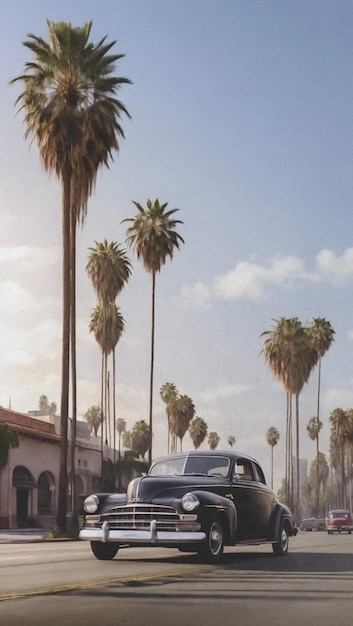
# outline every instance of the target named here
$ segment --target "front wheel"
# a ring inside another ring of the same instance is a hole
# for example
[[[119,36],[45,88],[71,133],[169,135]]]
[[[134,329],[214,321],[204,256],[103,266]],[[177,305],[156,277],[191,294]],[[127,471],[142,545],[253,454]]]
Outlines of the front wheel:
[[[119,544],[115,543],[104,543],[96,541],[91,541],[91,548],[94,555],[98,560],[112,560],[117,553],[119,548]]]
[[[289,539],[289,535],[288,530],[286,525],[282,523],[281,528],[280,535],[280,539],[279,541],[272,544],[273,551],[276,556],[284,556],[288,553]]]
[[[222,525],[219,520],[213,520],[210,524],[207,530],[205,542],[199,550],[199,555],[201,559],[205,562],[209,563],[213,563],[217,562],[222,558],[224,546],[224,534]]]

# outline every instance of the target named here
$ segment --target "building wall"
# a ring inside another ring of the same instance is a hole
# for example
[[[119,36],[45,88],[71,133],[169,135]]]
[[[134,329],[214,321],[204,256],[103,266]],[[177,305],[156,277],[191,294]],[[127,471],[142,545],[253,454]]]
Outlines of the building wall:
[[[0,522],[2,527],[17,528],[18,488],[13,483],[13,477],[15,468],[20,467],[25,467],[33,477],[37,485],[42,472],[48,472],[53,476],[54,482],[53,488],[51,514],[56,516],[57,489],[58,471],[60,459],[60,445],[56,442],[50,443],[22,436],[20,442],[20,446],[10,450],[8,463],[2,471],[0,478],[1,485],[0,500]],[[38,520],[38,487],[28,487],[28,519]]]
[[[60,460],[60,440],[51,441],[20,434],[20,447],[10,449],[8,462],[0,473],[0,528],[16,528],[22,525],[26,526],[36,525],[48,528],[54,528],[57,510]],[[101,454],[98,446],[83,442],[78,442],[75,455],[77,483],[81,502],[88,493],[97,490],[100,483],[101,467]],[[33,484],[14,484],[14,475],[20,468],[24,468],[33,479]],[[43,482],[45,482],[47,494],[43,493]],[[45,498],[45,506],[43,511],[43,494]],[[68,511],[70,508],[70,498],[68,498]],[[42,510],[39,509],[40,499],[42,503]]]

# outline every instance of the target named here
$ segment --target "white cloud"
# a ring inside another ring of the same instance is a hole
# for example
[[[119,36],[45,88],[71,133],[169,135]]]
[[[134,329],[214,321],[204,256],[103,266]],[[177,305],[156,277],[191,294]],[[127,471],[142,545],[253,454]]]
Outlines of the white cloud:
[[[348,280],[353,278],[353,247],[346,249],[340,257],[335,257],[334,253],[327,249],[322,250],[316,257],[319,271],[326,280],[335,284],[336,283]]]
[[[223,385],[219,387],[208,390],[204,392],[198,392],[198,396],[200,404],[203,403],[207,404],[211,403],[215,403],[220,400],[238,397],[241,395],[248,393],[251,389],[251,385],[244,385],[236,384],[234,385]]]
[[[210,304],[211,296],[210,290],[204,283],[198,282],[193,285],[187,285],[182,288],[181,296],[184,304],[188,306],[194,306],[205,309],[209,308]]]
[[[60,257],[60,250],[57,246],[48,248],[36,246],[14,246],[12,247],[0,247],[0,261],[1,273],[4,278],[5,272],[11,274],[15,271],[16,275],[21,275],[24,273],[42,272],[44,267],[47,270],[49,266],[57,264]]]
[[[217,298],[228,300],[247,298],[256,300],[264,296],[267,270],[259,265],[246,262],[241,262],[236,265],[235,269],[229,271],[223,276],[216,277],[214,284],[214,293]]]
[[[182,291],[182,297],[185,303],[191,302],[202,308],[209,307],[212,299],[228,300],[245,299],[257,301],[266,297],[271,293],[271,287],[284,285],[288,288],[296,284],[327,283],[336,285],[353,279],[353,248],[347,248],[339,258],[332,251],[324,249],[316,257],[316,266],[311,270],[305,269],[305,261],[294,256],[276,257],[271,260],[267,266],[247,261],[241,261],[232,269],[228,271],[223,275],[216,276],[211,287],[199,282],[192,285],[185,286]]]

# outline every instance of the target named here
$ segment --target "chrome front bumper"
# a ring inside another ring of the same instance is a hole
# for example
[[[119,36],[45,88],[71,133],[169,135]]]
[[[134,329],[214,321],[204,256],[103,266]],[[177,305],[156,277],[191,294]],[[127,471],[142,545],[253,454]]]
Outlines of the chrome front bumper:
[[[98,541],[106,543],[110,542],[132,544],[150,544],[152,545],[169,544],[181,545],[189,543],[193,544],[203,542],[206,538],[206,534],[201,532],[157,531],[156,521],[152,520],[150,524],[149,530],[120,530],[110,529],[107,520],[103,523],[101,528],[92,528],[86,527],[81,530],[78,537],[83,540],[94,541]]]

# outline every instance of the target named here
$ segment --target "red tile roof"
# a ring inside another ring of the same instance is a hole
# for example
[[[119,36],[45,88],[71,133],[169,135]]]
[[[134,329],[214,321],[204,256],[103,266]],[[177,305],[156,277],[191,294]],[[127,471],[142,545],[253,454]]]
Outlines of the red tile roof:
[[[35,438],[51,440],[60,442],[61,437],[55,433],[55,425],[31,417],[25,414],[20,413],[0,407],[0,422],[6,425],[20,434],[31,436]]]

